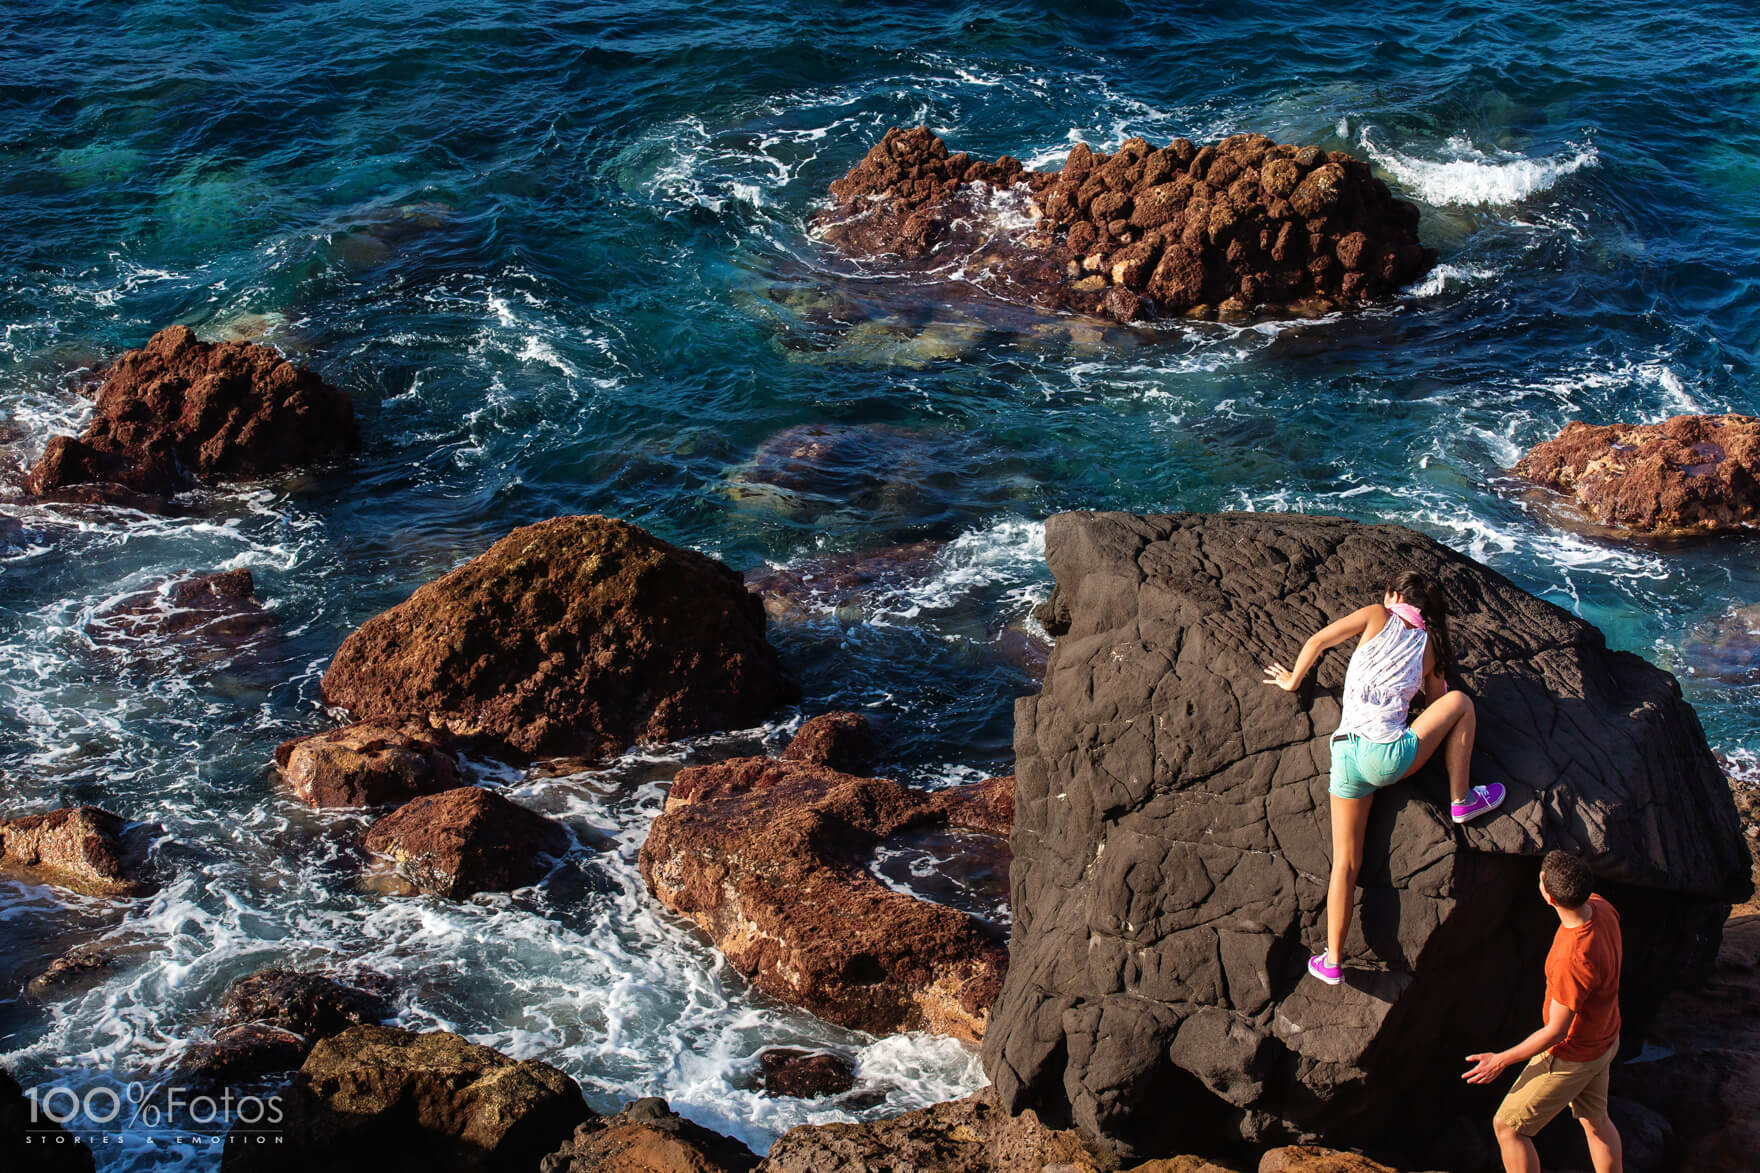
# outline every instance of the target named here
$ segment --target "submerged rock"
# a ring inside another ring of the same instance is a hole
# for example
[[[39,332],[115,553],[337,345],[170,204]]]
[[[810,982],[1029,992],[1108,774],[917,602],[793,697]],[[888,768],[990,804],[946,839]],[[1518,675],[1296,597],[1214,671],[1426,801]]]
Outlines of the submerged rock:
[[[1006,950],[989,927],[971,915],[889,889],[863,865],[875,846],[893,834],[918,827],[949,824],[957,803],[889,780],[851,776],[817,764],[747,757],[680,771],[640,853],[640,869],[649,889],[663,904],[700,924],[732,965],[767,993],[838,1024],[879,1034],[921,1028],[970,1040],[981,1037],[1006,962]]]
[[[172,326],[154,335],[144,348],[125,353],[104,372],[91,422],[81,437],[54,436],[27,479],[28,491],[40,495],[83,484],[113,484],[135,493],[167,496],[204,484],[253,479],[331,459],[359,445],[351,398],[268,348],[252,343],[202,344],[187,327]]]
[[[192,665],[251,646],[274,628],[274,616],[256,600],[254,579],[248,567],[229,571],[187,576],[167,581],[154,589],[131,594],[95,613],[90,628],[95,639],[108,642],[131,642],[151,649],[174,648],[185,663]]]
[[[1760,682],[1760,603],[1738,607],[1698,626],[1688,636],[1685,657],[1691,672],[1739,684]]]
[[[857,621],[880,608],[885,597],[928,578],[934,571],[946,542],[921,541],[877,550],[831,555],[789,567],[755,572],[747,577],[748,587],[761,595],[767,614],[778,622],[798,622],[826,615]]]
[[[651,1097],[630,1102],[616,1116],[596,1117],[578,1125],[570,1141],[542,1160],[541,1173],[747,1173],[759,1164],[758,1156],[740,1142],[709,1130],[674,1113],[665,1100]]]
[[[828,1052],[810,1052],[794,1048],[768,1048],[758,1054],[759,1068],[748,1086],[766,1095],[802,1098],[818,1098],[843,1094],[855,1086],[854,1064],[846,1057]]]
[[[458,758],[433,733],[412,722],[397,728],[364,721],[341,729],[284,742],[275,752],[275,763],[296,797],[314,807],[358,807],[394,803],[460,786]]]
[[[80,806],[0,821],[0,866],[17,869],[35,880],[98,896],[143,896],[155,887],[145,876],[145,860],[156,826],[129,823],[120,816],[95,806]]]
[[[1659,424],[1594,426],[1573,420],[1555,438],[1534,446],[1512,470],[1517,475],[1574,497],[1579,508],[1603,525],[1651,535],[1684,535],[1748,529],[1760,523],[1760,418],[1732,415],[1677,415]]]
[[[797,693],[765,635],[764,609],[735,573],[716,560],[668,544],[627,523],[599,516],[576,516],[520,527],[469,563],[416,591],[408,600],[368,621],[342,644],[322,682],[323,696],[363,720],[396,726],[409,718],[462,737],[480,737],[514,754],[603,756],[631,745],[755,725]]]
[[[365,850],[388,857],[399,875],[426,893],[460,899],[479,891],[505,891],[535,883],[548,872],[555,858],[567,852],[571,839],[564,826],[488,790],[467,786],[416,798],[374,823],[361,839]]]
[[[1579,853],[1622,915],[1628,945],[1621,1000],[1633,1046],[1660,996],[1709,965],[1728,904],[1750,892],[1749,863],[1727,787],[1675,679],[1632,654],[1609,651],[1598,630],[1416,532],[1329,518],[1243,514],[1151,516],[1074,513],[1047,522],[1047,557],[1058,587],[1044,614],[1059,635],[1041,694],[1016,702],[1017,783],[1010,970],[984,1042],[984,1063],[1004,1105],[1078,1123],[1124,1153],[1146,1155],[1218,1141],[1442,1144],[1451,1120],[1481,1122],[1494,1105],[1460,1081],[1455,1057],[1523,1038],[1536,1024],[1542,965],[1556,922],[1534,894],[1538,855],[1557,846]],[[1474,780],[1506,784],[1510,796],[1498,814],[1460,828],[1448,821],[1441,761],[1376,796],[1342,987],[1304,979],[1306,957],[1322,946],[1330,849],[1326,738],[1336,726],[1347,648],[1318,662],[1311,699],[1261,684],[1265,662],[1292,656],[1308,633],[1378,596],[1390,573],[1406,566],[1433,575],[1448,598],[1459,685],[1474,697],[1479,718]]]
[[[832,207],[819,218],[824,239],[862,258],[892,257],[915,268],[957,267],[962,279],[1051,307],[1105,315],[1121,321],[1160,316],[1238,314],[1257,308],[1316,310],[1386,297],[1431,269],[1438,255],[1417,240],[1418,208],[1393,196],[1366,164],[1345,153],[1278,143],[1263,135],[1238,134],[1201,149],[1181,138],[1160,149],[1137,137],[1109,156],[1078,143],[1057,172],[1029,172],[1008,155],[990,163],[953,153],[927,128],[891,129],[845,177],[831,184]]]
[[[320,1168],[339,1173],[421,1168],[447,1173],[491,1173],[511,1169],[533,1169],[592,1114],[574,1081],[554,1066],[533,1060],[520,1061],[447,1032],[421,1033],[378,1025],[358,1025],[316,1044],[281,1098],[285,1119],[253,1128],[240,1123],[228,1133],[221,1167],[229,1173],[263,1173]],[[263,1134],[281,1138],[278,1143],[261,1143]]]

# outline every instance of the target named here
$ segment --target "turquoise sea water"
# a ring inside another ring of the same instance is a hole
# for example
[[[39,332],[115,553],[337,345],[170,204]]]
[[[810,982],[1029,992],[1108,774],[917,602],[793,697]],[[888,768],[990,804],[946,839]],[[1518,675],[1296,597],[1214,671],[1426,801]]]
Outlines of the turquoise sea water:
[[[601,1109],[647,1093],[761,1148],[791,1124],[864,1114],[746,1092],[756,1050],[783,1041],[848,1049],[889,1113],[968,1091],[983,1080],[969,1052],[945,1040],[854,1037],[763,1000],[642,892],[633,857],[679,761],[780,742],[791,722],[559,777],[504,775],[516,798],[568,820],[584,849],[550,885],[461,904],[373,895],[354,885],[356,816],[307,812],[278,792],[265,763],[279,740],[330,725],[316,683],[352,627],[521,524],[564,513],[607,512],[750,571],[926,538],[948,545],[859,615],[779,626],[774,636],[805,685],[804,711],[861,706],[888,724],[888,772],[933,785],[1008,769],[1012,698],[1034,687],[1001,640],[1048,590],[1039,522],[1068,508],[1313,510],[1413,525],[1579,613],[1680,676],[1715,748],[1749,771],[1760,753],[1756,658],[1740,608],[1760,602],[1760,552],[1752,542],[1626,542],[1576,530],[1501,471],[1567,421],[1655,420],[1682,411],[1760,411],[1760,18],[1745,4],[1563,4],[1075,5],[180,3],[11,3],[0,13],[0,418],[22,431],[0,460],[21,469],[53,433],[83,427],[82,372],[174,321],[209,337],[258,336],[355,395],[365,448],[345,469],[204,495],[179,518],[23,505],[0,488],[0,797],[5,815],[88,801],[166,826],[160,895],[123,906],[0,880],[0,1060],[24,1082],[86,1089],[148,1078],[207,1030],[227,982],[270,961],[362,963],[401,978],[400,1017],[563,1065]],[[816,243],[808,224],[825,191],[888,127],[922,122],[959,150],[1053,166],[1072,144],[1255,132],[1357,152],[1420,208],[1443,264],[1395,305],[1319,321],[1117,329],[1024,313],[958,289],[878,277]],[[249,566],[277,623],[269,636],[197,658],[114,634],[106,608],[178,572]],[[51,957],[98,937],[122,959],[85,993],[42,1005],[20,989]],[[213,1164],[217,1150],[137,1122],[98,1149],[104,1169]],[[811,424],[836,440],[823,475],[778,489],[761,454],[779,432]]]

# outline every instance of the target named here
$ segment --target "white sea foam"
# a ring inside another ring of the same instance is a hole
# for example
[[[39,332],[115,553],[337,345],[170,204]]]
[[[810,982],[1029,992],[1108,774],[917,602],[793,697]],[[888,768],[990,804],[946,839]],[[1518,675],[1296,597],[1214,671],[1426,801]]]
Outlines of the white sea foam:
[[[1383,146],[1373,128],[1364,126],[1357,140],[1371,159],[1395,177],[1403,187],[1431,205],[1483,206],[1516,204],[1555,185],[1562,178],[1598,163],[1599,152],[1592,142],[1573,144],[1559,154],[1534,158],[1498,149],[1482,150],[1463,134],[1451,137],[1440,147],[1440,158],[1428,158]]]

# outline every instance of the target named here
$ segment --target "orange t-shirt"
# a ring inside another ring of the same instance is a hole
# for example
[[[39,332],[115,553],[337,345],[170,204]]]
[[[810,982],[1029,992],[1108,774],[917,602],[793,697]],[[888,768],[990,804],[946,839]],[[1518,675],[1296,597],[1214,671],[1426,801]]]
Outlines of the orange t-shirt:
[[[1601,897],[1593,894],[1585,906],[1592,914],[1587,923],[1574,927],[1559,926],[1545,964],[1547,1005],[1543,1008],[1543,1018],[1548,1014],[1553,1000],[1576,1012],[1565,1038],[1550,1049],[1558,1059],[1577,1062],[1596,1059],[1618,1040],[1621,1024],[1618,999],[1623,948],[1619,916],[1611,904]]]

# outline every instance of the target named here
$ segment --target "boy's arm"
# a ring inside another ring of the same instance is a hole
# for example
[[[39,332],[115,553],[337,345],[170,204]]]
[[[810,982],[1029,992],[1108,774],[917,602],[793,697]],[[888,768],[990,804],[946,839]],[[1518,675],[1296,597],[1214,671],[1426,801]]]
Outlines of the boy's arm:
[[[1501,1052],[1472,1054],[1465,1058],[1474,1065],[1462,1076],[1467,1082],[1477,1084],[1487,1083],[1495,1079],[1509,1066],[1525,1061],[1563,1040],[1575,1016],[1575,1012],[1556,1000],[1549,1002],[1549,1011],[1546,1024],[1517,1045]]]

